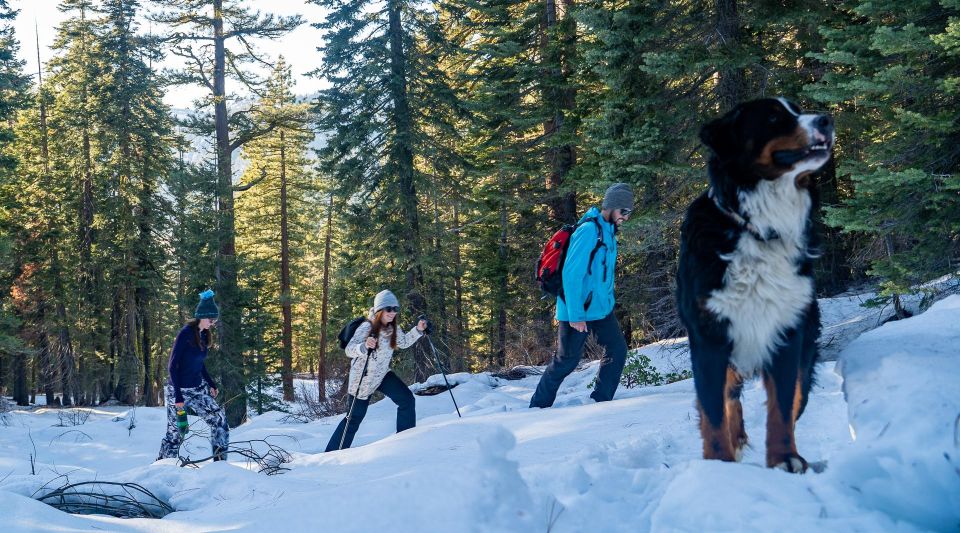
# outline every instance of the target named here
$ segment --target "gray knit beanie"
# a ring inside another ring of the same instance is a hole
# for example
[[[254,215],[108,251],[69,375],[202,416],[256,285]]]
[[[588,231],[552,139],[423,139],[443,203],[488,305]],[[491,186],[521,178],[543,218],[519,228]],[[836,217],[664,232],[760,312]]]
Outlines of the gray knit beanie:
[[[622,183],[615,183],[608,188],[604,196],[602,204],[602,209],[628,209],[632,210],[634,207],[634,196],[631,188],[628,184]]]
[[[389,290],[383,290],[376,295],[374,302],[373,312],[374,314],[384,308],[390,306],[394,306],[399,307],[399,302],[396,296]]]

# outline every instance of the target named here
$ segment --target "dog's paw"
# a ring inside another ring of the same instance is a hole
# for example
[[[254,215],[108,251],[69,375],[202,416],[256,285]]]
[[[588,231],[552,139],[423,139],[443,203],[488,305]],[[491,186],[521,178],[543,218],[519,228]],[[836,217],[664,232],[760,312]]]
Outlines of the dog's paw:
[[[809,466],[808,462],[802,457],[796,454],[786,454],[776,458],[768,457],[768,466],[786,471],[792,473],[805,473]]]
[[[743,457],[745,448],[749,447],[748,439],[744,436],[735,441],[734,448],[734,454],[736,462],[741,462]]]

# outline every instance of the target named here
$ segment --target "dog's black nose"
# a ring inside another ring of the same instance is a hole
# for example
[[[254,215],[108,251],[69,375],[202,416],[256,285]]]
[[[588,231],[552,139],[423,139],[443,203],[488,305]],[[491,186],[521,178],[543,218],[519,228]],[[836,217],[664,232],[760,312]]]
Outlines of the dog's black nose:
[[[832,117],[828,115],[819,115],[815,121],[815,126],[822,130],[826,130],[832,128],[834,122]]]

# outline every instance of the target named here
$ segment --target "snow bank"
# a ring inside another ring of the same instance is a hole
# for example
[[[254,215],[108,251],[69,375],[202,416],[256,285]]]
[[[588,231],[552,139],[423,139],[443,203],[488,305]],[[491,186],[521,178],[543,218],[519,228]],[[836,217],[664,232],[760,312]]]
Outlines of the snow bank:
[[[843,484],[860,495],[863,505],[882,510],[895,518],[907,520],[935,530],[955,530],[960,527],[960,443],[956,442],[960,418],[960,296],[952,296],[935,304],[923,315],[890,323],[862,335],[845,350],[840,361],[851,431],[856,443],[843,457],[843,461],[831,474],[839,477]]]
[[[764,467],[765,391],[757,380],[744,384],[744,422],[752,443],[740,464],[703,461],[692,379],[655,387],[619,388],[614,401],[598,404],[589,399],[596,361],[567,378],[552,409],[527,409],[539,375],[510,381],[483,374],[449,375],[463,418],[458,418],[448,393],[416,398],[417,428],[395,435],[396,408],[388,399],[372,404],[350,450],[322,453],[340,416],[302,424],[287,422],[280,413],[266,413],[231,431],[233,441],[268,438],[293,454],[289,472],[275,476],[259,474],[239,457],[194,469],[177,467],[172,460],[154,462],[166,422],[163,408],[96,408],[80,427],[58,427],[57,409],[13,410],[0,427],[0,520],[2,533],[48,531],[371,531],[520,532],[771,531],[954,531],[960,528],[960,479],[954,430],[960,407],[960,360],[957,356],[960,297],[954,297],[913,319],[889,323],[859,338],[842,351],[838,372],[831,361],[818,366],[819,378],[797,430],[799,452],[810,461],[827,463],[824,474],[791,475]],[[30,498],[35,494],[68,478],[72,482],[91,479],[139,483],[178,510],[159,520],[67,515]],[[664,372],[686,363],[682,339],[641,348]],[[860,307],[836,300],[824,306],[830,325],[862,324]],[[187,449],[198,456],[208,445],[198,438]],[[444,383],[439,374],[411,389]],[[31,475],[30,454],[34,454],[36,474]]]

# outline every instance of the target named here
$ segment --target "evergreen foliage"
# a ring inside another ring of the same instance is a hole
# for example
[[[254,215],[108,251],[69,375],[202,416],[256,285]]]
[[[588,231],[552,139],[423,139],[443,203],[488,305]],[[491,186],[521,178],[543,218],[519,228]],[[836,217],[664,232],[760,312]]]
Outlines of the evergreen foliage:
[[[196,307],[198,292],[213,287],[223,312],[209,363],[232,426],[295,397],[294,376],[307,371],[321,381],[321,400],[336,405],[348,364],[333,339],[342,325],[367,311],[376,292],[387,287],[400,296],[402,328],[426,312],[436,325],[432,339],[452,372],[544,363],[554,351],[553,302],[538,294],[532,271],[541,246],[560,224],[577,220],[613,182],[629,182],[636,190],[637,210],[620,233],[616,312],[630,346],[683,334],[674,310],[673,287],[679,228],[686,206],[707,187],[698,127],[743,99],[783,95],[810,109],[826,106],[837,119],[836,161],[819,183],[828,224],[817,274],[821,296],[841,292],[869,276],[881,286],[881,305],[907,291],[932,278],[956,274],[960,250],[960,77],[960,4],[955,0],[797,2],[553,0],[309,1],[326,9],[315,63],[325,88],[309,104],[296,94],[289,64],[259,54],[256,38],[279,39],[304,21],[266,14],[239,0],[153,0],[151,19],[165,32],[158,39],[142,35],[143,2],[135,0],[64,0],[52,57],[31,87],[10,24],[16,12],[0,0],[0,389],[25,406],[41,393],[49,404],[160,403],[169,344]],[[395,370],[410,382],[436,372],[426,342],[396,354]],[[186,83],[206,90],[189,116],[175,117],[163,102],[165,92]],[[664,382],[683,376],[658,376],[641,357],[633,359],[624,384]],[[184,62],[179,72],[157,72],[163,53]]]
[[[263,364],[265,369],[276,369],[276,362],[282,367],[284,400],[293,401],[292,363],[294,351],[316,350],[316,341],[309,338],[308,321],[317,317],[304,313],[308,307],[304,297],[311,279],[307,271],[320,254],[318,239],[310,238],[319,234],[322,217],[308,150],[314,132],[308,127],[310,105],[295,102],[290,69],[281,56],[278,61],[263,96],[253,110],[253,120],[263,124],[279,124],[270,133],[246,144],[241,155],[248,162],[240,181],[257,184],[238,195],[236,206],[237,212],[238,253],[244,257],[240,276],[242,288],[251,292],[249,298],[259,302],[254,313],[262,314],[267,323],[257,323],[256,343],[249,345],[256,354],[257,364]],[[256,385],[262,389],[261,377]]]
[[[243,145],[270,132],[277,124],[256,124],[249,116],[249,109],[237,108],[237,94],[227,90],[227,79],[236,80],[247,89],[256,92],[264,82],[250,68],[267,62],[251,43],[256,38],[276,39],[295,29],[303,21],[299,16],[279,17],[246,7],[239,0],[153,0],[163,9],[152,16],[153,20],[167,26],[167,35],[162,39],[171,53],[186,60],[186,67],[172,74],[169,83],[199,85],[208,92],[199,105],[207,109],[207,114],[198,113],[188,122],[199,135],[213,133],[213,159],[216,165],[216,196],[219,216],[217,222],[219,245],[214,260],[217,292],[221,307],[219,326],[219,343],[210,360],[210,366],[224,393],[228,423],[233,427],[243,423],[247,415],[247,387],[250,377],[246,367],[247,352],[242,317],[251,303],[243,299],[238,282],[238,272],[242,262],[236,253],[236,228],[234,198],[233,154]]]
[[[24,263],[17,244],[32,238],[20,231],[17,214],[21,211],[17,191],[22,185],[16,171],[19,157],[14,144],[14,130],[10,126],[18,111],[27,104],[28,79],[22,74],[23,62],[18,58],[19,44],[12,26],[12,21],[16,14],[6,0],[0,0],[0,288],[12,287]],[[27,405],[26,368],[30,351],[22,335],[22,321],[16,314],[15,295],[4,289],[0,294],[0,390],[4,383],[12,383],[14,400],[20,405]]]
[[[881,281],[881,304],[902,293],[918,291],[918,284],[943,275],[956,273],[960,256],[960,126],[960,4],[952,0],[901,2],[843,2],[839,8],[844,17],[820,30],[826,42],[824,51],[812,54],[831,67],[822,80],[808,87],[808,93],[836,111],[840,149],[838,171],[852,182],[841,205],[829,210],[829,223],[867,239],[859,242],[863,260],[869,263],[869,273]]]

